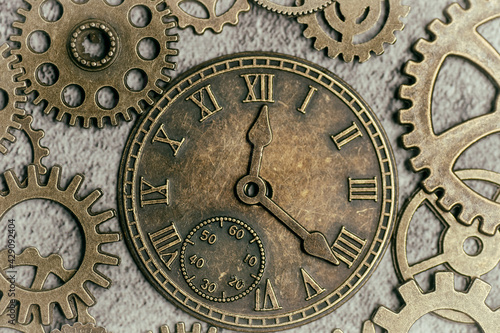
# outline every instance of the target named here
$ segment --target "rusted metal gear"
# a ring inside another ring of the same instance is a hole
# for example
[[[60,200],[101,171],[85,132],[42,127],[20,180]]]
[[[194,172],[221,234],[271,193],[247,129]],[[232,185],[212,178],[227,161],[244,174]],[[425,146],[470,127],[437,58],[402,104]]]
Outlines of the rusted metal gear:
[[[72,326],[68,325],[64,325],[61,329],[62,330],[54,330],[50,333],[107,333],[107,330],[101,327],[95,327],[94,324],[86,324],[84,325],[80,323],[76,323]]]
[[[372,320],[373,323],[383,328],[390,333],[402,333],[409,332],[410,328],[418,319],[427,314],[439,310],[453,310],[466,314],[480,326],[483,332],[488,333],[498,332],[498,328],[500,324],[500,311],[494,311],[485,304],[485,300],[491,290],[491,286],[485,282],[479,279],[475,279],[472,283],[469,289],[465,292],[456,291],[454,287],[454,274],[450,272],[437,272],[435,275],[435,291],[427,293],[422,293],[413,279],[398,288],[400,294],[404,301],[405,305],[396,313],[382,306],[374,314]],[[364,333],[375,332],[372,322],[366,322],[363,328]]]
[[[332,4],[333,0],[303,0],[300,4],[296,4],[296,6],[289,6],[277,3],[272,0],[253,0],[263,7],[273,12],[289,16],[298,16],[302,15],[311,14],[315,12],[323,9],[328,6]]]
[[[400,122],[405,125],[411,125],[413,129],[402,137],[403,146],[408,149],[418,148],[418,154],[409,160],[414,172],[429,170],[429,176],[421,182],[423,187],[427,192],[434,192],[439,189],[444,190],[438,201],[439,206],[448,211],[457,206],[462,207],[456,219],[460,222],[471,226],[475,218],[480,218],[480,231],[493,236],[500,224],[500,204],[480,195],[463,183],[453,170],[453,166],[461,154],[469,147],[486,136],[500,132],[500,114],[498,97],[492,111],[464,122],[437,135],[434,131],[432,120],[432,97],[438,74],[446,58],[454,55],[462,57],[473,63],[494,81],[500,85],[500,54],[476,31],[477,27],[500,16],[500,1],[471,0],[469,8],[465,9],[456,4],[449,6],[445,12],[450,21],[446,23],[436,19],[429,24],[428,31],[437,38],[431,41],[420,39],[413,48],[424,58],[419,62],[409,61],[404,68],[404,72],[415,79],[414,84],[402,86],[399,93],[401,98],[411,102],[412,106],[399,112]]]
[[[4,104],[4,109],[0,110],[0,153],[6,154],[8,150],[4,144],[4,140],[12,142],[15,142],[15,136],[9,131],[12,129],[20,129],[21,125],[16,116],[23,116],[26,112],[18,107],[18,103],[26,102],[26,95],[19,95],[19,90],[26,87],[26,82],[17,80],[23,75],[23,70],[19,68],[13,70],[12,66],[18,62],[18,56],[12,55],[7,57],[6,54],[9,48],[7,44],[0,45],[0,104]]]
[[[323,10],[326,20],[330,27],[342,35],[341,40],[335,39],[320,26],[316,13],[297,17],[299,23],[308,25],[304,32],[304,36],[308,38],[315,38],[314,47],[319,51],[327,47],[329,57],[334,58],[342,54],[344,61],[349,62],[353,60],[356,55],[359,59],[359,62],[364,62],[370,58],[370,52],[375,52],[378,56],[384,52],[384,43],[393,44],[396,40],[394,33],[398,30],[402,30],[404,26],[400,19],[408,14],[410,7],[402,5],[400,0],[385,0],[389,5],[389,11],[388,16],[381,29],[376,36],[365,42],[359,43],[354,43],[353,38],[371,29],[381,18],[382,9],[381,0],[365,0],[361,1],[343,0],[338,0],[334,3]],[[363,16],[366,12],[366,18],[359,22],[359,18]]]
[[[250,10],[250,5],[248,0],[236,0],[233,4],[227,11],[220,15],[217,15],[216,10],[216,6],[219,0],[195,0],[205,8],[208,14],[207,18],[196,17],[183,10],[180,6],[184,0],[168,0],[167,2],[172,13],[178,19],[178,26],[183,29],[191,25],[197,34],[203,34],[208,28],[219,34],[222,30],[224,25],[227,24],[236,25],[239,21],[239,14]]]
[[[171,331],[167,325],[162,325],[160,328],[159,332],[162,333],[169,333],[173,332],[178,333],[201,333],[201,324],[197,323],[193,323],[191,331],[186,331],[186,328],[184,322],[180,322],[176,324],[176,326],[175,331]],[[208,328],[207,333],[217,333],[218,331],[216,327],[212,326]],[[146,333],[153,333],[153,331],[149,331]]]
[[[45,157],[49,155],[49,149],[41,145],[41,140],[45,135],[44,131],[39,129],[37,130],[33,129],[32,125],[33,117],[30,115],[23,117],[15,117],[16,121],[21,124],[21,128],[27,136],[31,144],[33,153],[33,161],[32,163],[36,165],[40,174],[46,174],[47,168],[43,165],[42,160]]]
[[[130,122],[132,109],[139,114],[153,102],[152,92],[160,94],[170,78],[165,71],[175,68],[175,64],[167,58],[177,54],[177,50],[170,48],[170,43],[178,41],[178,35],[169,35],[169,30],[175,26],[175,21],[166,22],[165,18],[171,15],[163,0],[149,0],[127,1],[115,6],[109,5],[103,0],[91,0],[84,2],[49,0],[54,9],[47,18],[43,10],[48,1],[38,0],[26,0],[31,6],[31,10],[19,9],[18,13],[25,18],[25,22],[16,22],[12,25],[21,30],[21,35],[11,37],[11,40],[19,43],[21,48],[12,50],[13,54],[20,55],[22,59],[16,68],[25,68],[26,74],[20,78],[31,81],[31,86],[26,89],[26,94],[36,90],[39,94],[34,103],[46,102],[45,113],[56,112],[56,119],[61,122],[65,116],[69,115],[69,125],[75,125],[80,117],[83,121],[83,125],[86,129],[94,122],[101,129],[104,125],[104,119],[109,119],[112,125],[117,125],[120,117]],[[37,42],[34,46],[31,41]]]
[[[0,217],[4,215],[10,208],[24,201],[35,199],[44,199],[53,201],[60,204],[72,212],[80,226],[84,237],[85,251],[79,267],[70,279],[56,288],[41,291],[16,285],[16,298],[19,302],[18,322],[24,324],[28,322],[30,318],[29,313],[38,307],[42,324],[49,325],[52,320],[52,312],[53,304],[58,304],[66,318],[73,318],[78,314],[71,308],[70,297],[78,298],[87,306],[95,305],[95,300],[85,284],[87,282],[92,282],[99,286],[106,288],[110,286],[111,281],[96,269],[97,264],[119,265],[119,258],[99,250],[102,244],[115,242],[120,240],[120,233],[99,233],[99,225],[115,216],[115,212],[111,210],[95,214],[91,211],[91,207],[102,194],[97,189],[84,198],[79,198],[78,191],[83,180],[83,175],[78,175],[73,178],[65,190],[60,188],[60,176],[61,168],[57,166],[52,168],[46,184],[40,184],[40,176],[35,165],[29,165],[26,185],[22,185],[11,169],[5,172],[4,177],[9,191],[0,195]],[[5,293],[0,300],[0,314],[5,311],[10,301]],[[8,290],[11,282],[0,274],[0,290]]]

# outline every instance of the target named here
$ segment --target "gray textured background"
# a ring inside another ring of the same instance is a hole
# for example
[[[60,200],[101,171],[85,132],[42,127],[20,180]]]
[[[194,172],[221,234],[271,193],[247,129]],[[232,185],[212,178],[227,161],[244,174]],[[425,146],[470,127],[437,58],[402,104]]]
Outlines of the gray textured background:
[[[313,41],[302,36],[303,27],[295,20],[269,12],[253,4],[251,11],[240,15],[240,23],[236,26],[226,26],[221,34],[207,33],[197,36],[190,28],[183,30],[175,29],[181,39],[174,45],[180,52],[176,58],[177,70],[171,74],[177,76],[190,68],[214,57],[242,51],[275,51],[304,58],[327,68],[349,83],[368,103],[382,122],[395,152],[400,184],[399,207],[416,187],[419,177],[408,170],[406,161],[410,154],[399,146],[398,139],[405,130],[394,121],[396,113],[404,104],[395,98],[398,87],[409,80],[401,74],[401,68],[407,60],[417,58],[411,51],[411,45],[420,37],[428,38],[424,27],[434,18],[444,19],[442,11],[452,0],[402,0],[403,4],[410,5],[412,9],[408,17],[403,19],[406,26],[403,32],[396,32],[398,40],[394,46],[386,46],[385,53],[364,63],[345,63],[339,59],[330,59],[312,47]],[[81,190],[82,195],[100,187],[104,194],[94,207],[95,211],[116,207],[116,186],[118,167],[124,144],[133,122],[123,123],[119,126],[88,130],[55,121],[29,104],[27,110],[35,116],[34,127],[44,129],[46,133],[43,143],[52,153],[44,161],[47,166],[59,165],[63,167],[63,183],[67,183],[76,173],[85,173],[85,181]],[[157,331],[160,324],[168,324],[173,330],[175,322],[184,321],[189,326],[198,320],[177,309],[155,291],[142,275],[132,259],[124,242],[103,247],[109,252],[117,254],[122,258],[120,267],[105,266],[100,269],[114,281],[109,290],[89,286],[99,303],[89,310],[95,317],[98,324],[113,332],[134,332]],[[43,201],[30,201],[17,206],[4,216],[0,225],[0,241],[4,238],[7,218],[16,218],[19,236],[18,249],[36,245],[44,256],[54,252],[62,255],[68,268],[77,266],[82,247],[77,226],[70,214],[56,204]],[[441,71],[434,97],[434,110],[437,128],[444,129],[468,117],[489,112],[498,89],[473,66],[457,59],[449,59]],[[381,303],[395,310],[401,303],[395,292],[398,284],[389,250],[373,275],[363,288],[338,310],[312,323],[289,332],[330,332],[337,327],[348,333],[359,332],[362,324]],[[428,213],[423,212],[415,222],[410,235],[411,259],[425,258],[435,252],[440,223]],[[498,137],[492,136],[471,147],[458,161],[457,167],[479,167],[500,172],[498,161]],[[7,156],[0,156],[0,170],[14,169],[18,175],[25,175],[25,167],[32,158],[27,139],[17,131],[18,139]],[[411,332],[480,332],[476,327],[451,323],[427,314],[413,326]],[[10,24],[16,19],[15,9],[23,5],[22,0],[0,0],[0,42],[4,42],[14,31]],[[500,46],[499,22],[495,21],[480,30],[494,46]],[[500,306],[497,287],[500,280],[497,268],[485,278],[495,287],[487,302],[494,307]],[[114,218],[101,229],[107,230],[119,230],[118,218]],[[428,288],[428,276],[422,276],[419,280],[423,288]]]

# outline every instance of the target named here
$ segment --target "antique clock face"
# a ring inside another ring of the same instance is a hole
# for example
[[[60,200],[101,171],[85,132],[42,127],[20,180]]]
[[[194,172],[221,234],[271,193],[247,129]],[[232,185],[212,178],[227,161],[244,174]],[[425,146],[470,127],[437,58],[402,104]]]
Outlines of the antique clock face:
[[[123,226],[130,249],[145,275],[164,296],[186,311],[215,325],[237,330],[268,331],[290,328],[309,322],[335,309],[360,288],[375,268],[387,245],[393,221],[397,186],[392,152],[382,128],[371,110],[349,86],[329,72],[305,61],[287,56],[265,53],[243,53],[213,60],[188,73],[167,92],[150,112],[141,118],[131,135],[123,156],[120,174],[120,201]]]

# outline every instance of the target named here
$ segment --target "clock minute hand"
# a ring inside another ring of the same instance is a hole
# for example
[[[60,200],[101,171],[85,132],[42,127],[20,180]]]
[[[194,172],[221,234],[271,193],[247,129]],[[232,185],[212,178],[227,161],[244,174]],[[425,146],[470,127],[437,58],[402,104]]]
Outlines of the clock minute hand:
[[[269,116],[268,106],[264,104],[255,122],[248,132],[248,139],[253,146],[253,148],[250,162],[249,175],[258,177],[260,170],[263,153],[263,149],[272,142],[272,133],[270,125]]]
[[[303,248],[307,254],[323,259],[335,265],[339,265],[339,261],[333,253],[325,236],[321,233],[316,231],[311,233],[279,206],[271,199],[264,195],[259,195],[258,197],[260,204],[273,214],[276,218],[284,224],[303,241]]]

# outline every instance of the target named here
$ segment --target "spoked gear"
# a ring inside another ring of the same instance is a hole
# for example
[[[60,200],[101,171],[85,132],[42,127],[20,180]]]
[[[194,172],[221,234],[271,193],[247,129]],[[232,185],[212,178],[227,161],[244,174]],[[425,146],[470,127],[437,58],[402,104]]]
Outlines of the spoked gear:
[[[183,29],[191,25],[197,34],[203,34],[205,30],[210,29],[217,33],[221,32],[225,24],[236,25],[239,21],[239,17],[240,13],[250,11],[250,6],[248,0],[235,0],[232,6],[227,11],[220,15],[217,15],[216,10],[216,6],[219,0],[195,0],[205,8],[208,14],[208,18],[201,18],[192,15],[183,10],[180,6],[184,0],[169,0],[168,2],[171,12],[177,19],[179,27]]]
[[[45,135],[44,130],[37,130],[33,129],[32,125],[33,117],[30,115],[23,117],[16,117],[16,121],[21,124],[21,128],[27,136],[31,144],[33,153],[33,161],[32,163],[36,165],[40,174],[45,175],[48,169],[43,165],[42,160],[45,157],[49,155],[49,149],[41,145],[41,140]]]
[[[13,54],[21,55],[22,60],[16,67],[25,69],[27,73],[20,78],[30,81],[31,86],[26,89],[26,94],[36,90],[40,95],[34,100],[36,104],[46,100],[45,114],[56,110],[56,120],[61,121],[65,115],[69,115],[69,124],[74,126],[79,118],[83,119],[83,127],[88,128],[94,120],[99,128],[104,127],[104,119],[109,119],[112,125],[117,125],[120,116],[127,121],[131,120],[130,109],[140,114],[154,102],[152,93],[162,94],[166,84],[170,79],[165,70],[175,69],[175,63],[166,60],[170,56],[177,55],[177,50],[169,48],[169,43],[178,41],[178,36],[168,34],[169,30],[175,26],[175,22],[165,22],[170,13],[163,0],[147,0],[127,1],[115,6],[110,5],[103,0],[89,0],[84,2],[48,0],[26,0],[31,6],[31,10],[19,9],[18,13],[25,18],[25,22],[16,22],[12,25],[22,31],[20,36],[11,36],[11,40],[19,43],[21,48],[12,50]],[[52,7],[51,15],[45,15],[47,5]],[[61,12],[61,18],[55,15]]]
[[[394,33],[398,30],[402,30],[404,26],[400,19],[408,14],[410,7],[402,5],[400,0],[384,0],[388,5],[388,16],[381,29],[376,36],[366,42],[358,43],[353,42],[354,37],[367,31],[374,27],[382,17],[382,11],[381,0],[364,0],[360,1],[344,0],[338,0],[334,3],[323,10],[326,20],[330,27],[342,35],[341,40],[337,40],[334,38],[320,26],[316,13],[297,17],[299,23],[308,25],[303,34],[307,38],[315,38],[314,47],[319,51],[327,47],[329,57],[334,58],[342,54],[344,61],[349,62],[353,60],[356,55],[359,59],[359,62],[364,62],[370,58],[370,52],[375,52],[378,56],[384,52],[384,43],[394,44],[396,40]],[[359,19],[366,13],[366,18],[359,23]]]
[[[52,254],[47,257],[42,257],[37,249],[33,247],[29,247],[19,254],[15,256],[14,267],[27,266],[36,267],[35,276],[31,284],[30,289],[38,291],[42,291],[49,275],[53,274],[55,276],[65,283],[74,275],[75,270],[68,270],[64,268],[62,257],[57,254]],[[5,327],[28,333],[45,333],[39,314],[35,312],[33,318],[29,324],[24,325],[17,323],[13,325],[9,323],[10,318],[5,312],[0,318],[0,327]],[[78,314],[78,319],[93,323],[96,320],[88,314],[87,307],[80,301],[75,303]],[[6,249],[0,252],[0,262],[4,266],[0,266],[0,270],[4,271],[9,268],[9,251]]]
[[[493,333],[498,332],[498,328],[500,324],[500,311],[494,311],[485,304],[485,300],[491,290],[491,286],[485,282],[479,279],[475,279],[470,286],[467,292],[456,291],[454,287],[454,275],[450,272],[437,272],[435,275],[435,291],[427,293],[422,293],[419,289],[414,280],[409,281],[398,288],[400,294],[404,301],[405,305],[396,313],[382,306],[375,313],[372,318],[372,322],[383,328],[389,333],[404,333],[409,331],[412,326],[418,319],[427,314],[439,310],[453,310],[466,314],[480,326],[483,332],[488,333]],[[363,333],[376,332],[370,322],[367,322],[364,326]]]
[[[111,281],[96,269],[97,264],[114,265],[119,265],[119,259],[100,250],[102,244],[120,241],[120,233],[99,233],[99,225],[115,216],[115,211],[109,210],[96,214],[92,213],[91,207],[102,194],[98,189],[94,191],[84,198],[80,199],[77,193],[84,178],[81,174],[74,177],[65,190],[60,188],[60,178],[61,168],[57,166],[52,168],[46,184],[40,184],[40,176],[35,165],[29,165],[26,185],[22,185],[13,172],[9,170],[4,173],[5,182],[8,188],[8,192],[0,194],[0,218],[12,207],[22,202],[33,199],[45,199],[58,203],[67,209],[74,215],[80,226],[84,237],[85,251],[79,267],[71,278],[60,286],[47,290],[40,291],[16,285],[16,298],[19,303],[18,321],[23,324],[28,323],[30,311],[39,309],[42,324],[47,325],[51,324],[53,304],[58,304],[66,318],[74,318],[76,314],[71,307],[70,297],[78,298],[87,306],[95,305],[95,300],[85,284],[87,282],[92,282],[101,287],[109,288]],[[0,300],[0,314],[5,311],[10,301],[5,292]],[[0,273],[0,290],[9,290],[10,282]]]
[[[272,0],[253,0],[263,7],[273,12],[289,16],[293,16],[311,14],[328,6],[332,4],[333,0],[304,0],[299,2],[301,3],[294,6],[290,6],[284,5],[277,3]]]
[[[101,327],[95,327],[94,324],[88,324],[84,325],[80,323],[76,323],[72,326],[68,325],[64,325],[61,329],[62,330],[54,330],[50,333],[107,333],[107,330]]]
[[[395,228],[393,243],[393,256],[396,270],[400,281],[405,282],[414,278],[419,274],[441,265],[445,265],[455,272],[469,279],[483,276],[499,265],[500,258],[500,234],[496,232],[495,236],[488,236],[479,232],[477,226],[466,226],[457,222],[455,217],[449,212],[441,210],[437,205],[437,196],[433,194],[428,194],[422,190],[418,190],[410,199],[400,213]],[[423,205],[427,206],[441,222],[445,227],[439,238],[439,245],[438,254],[420,261],[410,264],[408,258],[408,233],[414,213]],[[472,169],[456,171],[457,176],[462,180],[473,180],[491,183],[500,189],[500,174],[488,170]],[[452,311],[440,311],[436,314],[451,320],[464,323],[473,323],[467,315]],[[469,254],[465,251],[463,246],[466,240],[471,238],[478,240],[481,245],[476,253]],[[498,201],[500,192],[497,190],[493,200]]]
[[[414,127],[412,131],[402,136],[403,146],[408,149],[419,148],[418,155],[412,158],[410,162],[415,172],[429,170],[429,176],[421,182],[426,192],[434,192],[439,189],[444,190],[438,202],[442,209],[449,211],[456,206],[461,206],[457,219],[461,222],[470,226],[475,218],[481,219],[480,227],[482,232],[493,235],[500,224],[500,204],[481,196],[461,181],[453,171],[453,167],[459,156],[469,147],[484,137],[500,132],[500,101],[498,97],[492,112],[473,118],[445,131],[438,135],[434,133],[432,121],[432,97],[438,74],[446,58],[455,55],[471,61],[498,84],[500,84],[500,55],[477,31],[477,27],[500,16],[500,1],[470,0],[468,10],[455,3],[447,8],[445,14],[450,20],[448,24],[436,19],[429,24],[428,29],[436,38],[431,41],[421,39],[414,46],[415,51],[424,56],[421,62],[408,61],[403,72],[416,79],[414,84],[401,86],[400,97],[411,102],[412,107],[400,111],[400,123]]]
[[[4,109],[0,110],[0,153],[6,154],[8,150],[4,144],[4,140],[12,142],[15,142],[15,136],[9,131],[12,129],[20,129],[21,125],[16,117],[17,116],[23,116],[26,112],[19,108],[17,104],[26,102],[26,95],[19,95],[19,90],[26,88],[26,82],[18,80],[24,74],[23,70],[19,68],[13,70],[12,66],[18,62],[18,57],[14,55],[7,57],[6,54],[9,48],[8,44],[4,44],[0,46],[0,103],[5,105]]]
[[[192,330],[188,332],[186,330],[185,325],[182,321],[176,324],[176,326],[175,333],[201,333],[201,324],[199,323],[194,323],[192,326]],[[172,333],[167,325],[162,325],[159,332],[162,333]],[[216,327],[212,326],[208,328],[207,333],[217,333],[218,331]],[[152,331],[148,331],[147,333],[153,333]]]

